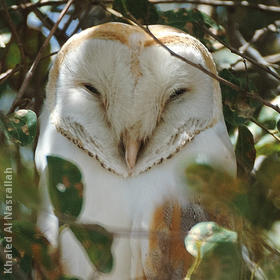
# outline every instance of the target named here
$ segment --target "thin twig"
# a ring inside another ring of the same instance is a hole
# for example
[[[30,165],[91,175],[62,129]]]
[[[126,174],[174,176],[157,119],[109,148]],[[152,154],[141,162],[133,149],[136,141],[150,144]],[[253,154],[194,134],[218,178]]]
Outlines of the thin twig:
[[[163,1],[157,0],[149,0],[150,3],[155,4],[198,4],[213,6],[218,7],[216,6],[235,7],[242,7],[252,9],[257,9],[262,11],[269,12],[279,13],[280,11],[280,7],[271,5],[250,3],[251,2],[245,1],[236,1],[202,0],[175,0],[167,1],[161,0]],[[29,9],[33,7],[54,6],[62,5],[62,4],[66,3],[66,0],[61,0],[63,1],[45,1],[33,3],[14,5],[9,6],[9,10]],[[114,0],[103,0],[102,2],[105,4],[112,4]],[[99,4],[101,2],[99,1],[95,1],[94,0],[95,4]]]
[[[270,131],[262,124],[253,118],[250,118],[250,120],[258,126],[262,128],[265,132],[269,134],[273,137],[279,142],[280,142],[280,138],[274,134],[274,133]]]
[[[58,6],[66,3],[68,1],[64,0],[60,0],[62,1],[39,1],[35,3],[23,3],[16,5],[12,5],[7,9],[15,11],[18,10],[23,10],[30,9],[35,7],[37,8],[45,6]]]
[[[15,42],[18,46],[20,52],[22,64],[24,64],[26,60],[25,59],[25,54],[22,42],[19,35],[18,34],[17,30],[12,20],[8,11],[8,8],[6,3],[5,1],[7,0],[1,0],[1,4],[4,11],[4,15],[7,21],[13,36],[15,40]]]
[[[117,11],[113,9],[100,4],[100,6],[113,15],[114,15],[125,20],[129,23],[136,25],[139,27],[152,38],[156,42],[170,53],[170,55],[174,56],[197,69],[198,69],[211,77],[216,80],[228,86],[236,91],[243,93],[244,95],[261,103],[266,106],[271,108],[279,113],[280,113],[280,108],[276,105],[271,104],[271,103],[265,100],[260,96],[255,93],[249,92],[232,83],[225,79],[211,72],[205,68],[200,64],[197,64],[182,56],[176,53],[169,48],[156,37],[148,28],[137,22],[138,21],[131,16],[127,17],[126,17]]]
[[[4,82],[14,74],[20,71],[21,70],[21,66],[17,65],[13,68],[9,69],[5,72],[0,74],[0,85]],[[50,58],[52,56],[57,54],[58,52],[59,51],[54,51],[56,52],[53,52],[45,56],[40,59],[40,62],[45,59]],[[32,64],[30,64],[32,63],[28,64],[29,68]]]
[[[14,111],[18,104],[18,103],[24,95],[33,75],[36,68],[42,56],[44,50],[47,46],[50,40],[58,26],[64,16],[72,4],[73,4],[74,0],[69,0],[62,11],[61,12],[59,17],[57,21],[53,27],[45,40],[36,57],[28,72],[27,73],[19,91],[10,109],[10,113]]]
[[[51,30],[55,24],[49,17],[41,12],[38,8],[34,6],[30,6],[30,8],[39,19],[42,23],[47,29]],[[62,33],[60,28],[58,27],[57,27],[54,34],[57,40],[60,45],[63,45],[64,43],[68,38],[64,33]],[[26,0],[21,0],[26,3],[24,4],[26,5],[30,4],[30,2]]]
[[[0,74],[0,84],[1,84],[5,81],[11,76],[15,73],[19,71],[22,68],[18,65],[17,65],[13,68],[9,69],[5,72]]]
[[[260,29],[257,29],[254,33],[251,40],[241,47],[239,49],[240,52],[245,53],[249,46],[250,46],[255,43],[261,38],[268,32],[276,32],[278,27],[280,26],[280,20],[278,20],[273,23]]]
[[[201,28],[208,34],[216,40],[222,44],[230,50],[231,52],[236,54],[249,61],[254,65],[260,69],[267,72],[271,75],[279,80],[280,80],[280,76],[264,65],[260,63],[259,63],[250,57],[242,53],[225,42],[223,41],[217,36],[213,33],[206,27],[202,25]]]
[[[236,7],[240,7],[257,9],[262,11],[279,13],[280,11],[280,6],[275,6],[263,4],[259,4],[246,1],[229,1],[209,0],[175,0],[167,1],[161,0],[163,1],[155,0],[150,0],[148,1],[154,4],[171,4],[175,3],[180,4],[191,4],[204,5],[217,6]]]
[[[40,1],[33,3],[34,2],[27,3],[23,3],[16,5],[10,5],[8,9],[13,11],[22,10],[26,10],[34,8],[38,8],[46,6],[59,6],[67,3],[67,0],[60,0],[56,1]],[[105,4],[112,4],[113,2],[113,0],[103,0],[101,1]],[[97,5],[98,4],[99,4],[101,0],[95,0],[97,1],[93,1],[93,4]]]

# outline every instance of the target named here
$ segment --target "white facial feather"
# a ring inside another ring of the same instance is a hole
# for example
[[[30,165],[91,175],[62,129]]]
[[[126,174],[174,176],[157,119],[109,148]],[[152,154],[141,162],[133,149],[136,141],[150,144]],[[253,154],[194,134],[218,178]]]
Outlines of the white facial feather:
[[[47,88],[46,101],[40,117],[40,134],[35,156],[36,165],[41,175],[40,184],[43,189],[42,196],[44,203],[38,219],[38,227],[55,246],[58,234],[58,223],[49,200],[46,183],[47,155],[56,155],[75,163],[81,170],[85,188],[83,209],[78,219],[81,223],[98,223],[113,232],[118,228],[126,232],[125,238],[115,236],[112,249],[114,257],[114,269],[109,275],[101,275],[99,279],[181,279],[185,277],[188,264],[183,269],[181,254],[166,255],[167,251],[175,249],[186,253],[183,240],[176,245],[163,238],[154,243],[153,238],[138,238],[137,233],[154,233],[159,230],[172,236],[180,231],[184,233],[195,223],[205,220],[206,216],[191,192],[185,177],[185,168],[195,160],[223,169],[233,175],[236,171],[235,159],[223,119],[220,88],[218,83],[205,74],[171,55],[138,27],[119,23],[108,23],[85,30],[69,39],[58,54],[50,73]],[[211,56],[207,50],[199,41],[183,32],[167,26],[150,26],[149,29],[165,44],[175,52],[215,73],[215,66]],[[93,269],[87,257],[71,233],[66,230],[58,237],[61,242],[61,259],[68,269],[67,273],[83,279],[95,279]],[[169,269],[169,275],[165,273]]]
[[[220,92],[217,82],[185,62],[171,56],[169,52],[154,42],[149,42],[146,34],[139,29],[127,36],[128,40],[125,44],[119,39],[114,40],[95,35],[93,31],[92,36],[77,44],[77,40],[89,31],[84,31],[68,44],[63,56],[63,62],[59,66],[58,77],[56,81],[56,91],[48,94],[55,94],[55,104],[52,110],[53,121],[59,131],[92,156],[97,158],[105,168],[124,177],[141,173],[175,154],[200,132],[211,126],[222,118]],[[208,53],[204,46],[194,38],[180,31],[164,32],[160,31],[159,36],[171,36],[171,41],[166,43],[168,47],[180,55],[212,71],[214,66]],[[133,171],[127,167],[120,149],[120,143],[123,136],[128,131],[131,139],[144,143]],[[185,93],[170,101],[170,97],[177,89],[184,89]],[[99,91],[99,96],[91,93],[85,88],[84,84],[91,85]],[[159,26],[151,27],[156,31]]]

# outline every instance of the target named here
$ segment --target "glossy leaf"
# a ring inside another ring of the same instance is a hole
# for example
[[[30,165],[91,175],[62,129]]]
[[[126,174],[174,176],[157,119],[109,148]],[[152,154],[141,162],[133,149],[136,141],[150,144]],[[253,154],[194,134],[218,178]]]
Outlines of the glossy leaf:
[[[7,116],[2,116],[2,121],[4,125],[6,130],[6,134],[7,134],[10,140],[17,144],[19,144],[23,146],[32,143],[35,138],[36,134],[37,124],[37,117],[35,113],[33,111],[29,110],[19,110]]]
[[[245,102],[246,105],[249,102],[244,97],[240,95],[240,93],[227,86],[222,83],[221,84],[222,95],[223,101],[223,105],[224,103],[223,109],[225,120],[231,125],[235,127],[241,125],[245,124],[247,122],[247,118],[243,116],[239,113],[239,109],[238,105]],[[226,69],[223,69],[223,70],[219,72],[219,76],[239,86],[240,86],[240,82],[238,78],[233,74],[233,72]],[[248,106],[245,107],[248,109]]]
[[[83,189],[82,176],[80,171],[78,167],[72,163],[66,160],[59,157],[53,156],[47,156],[48,168],[48,186],[50,197],[56,213],[58,216],[63,214],[64,215],[71,219],[78,217],[81,211],[83,203]]]
[[[242,263],[241,250],[237,240],[237,233],[226,229],[213,222],[202,222],[192,227],[185,239],[185,245],[188,252],[196,257],[196,261],[199,265],[192,275],[191,279],[207,279],[211,280],[218,279],[238,279],[242,268]]]
[[[195,257],[199,255],[203,258],[207,254],[212,251],[215,247],[221,243],[237,243],[237,233],[226,229],[219,226],[213,222],[201,222],[192,227],[185,239],[185,244],[187,251]]]
[[[238,137],[236,146],[235,151],[237,162],[237,173],[239,177],[244,176],[248,176],[252,170],[253,169],[256,156],[256,151],[254,145],[254,139],[252,134],[249,129],[245,126],[239,126],[238,129]]]
[[[97,270],[104,273],[108,273],[112,270],[113,266],[113,257],[111,252],[111,248],[113,239],[113,235],[107,231],[102,227],[98,225],[76,224],[71,224],[70,228],[85,250],[90,260]]]

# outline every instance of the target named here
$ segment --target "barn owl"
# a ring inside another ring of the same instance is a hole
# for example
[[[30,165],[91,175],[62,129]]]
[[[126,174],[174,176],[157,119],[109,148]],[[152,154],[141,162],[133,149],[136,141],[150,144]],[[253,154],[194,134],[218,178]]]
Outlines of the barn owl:
[[[51,207],[46,189],[46,155],[57,155],[74,163],[81,169],[85,186],[85,201],[79,221],[85,223],[97,223],[112,231],[116,229],[128,233],[124,236],[116,235],[112,247],[114,266],[111,273],[99,275],[100,279],[128,280],[133,279],[183,279],[193,260],[184,247],[183,240],[177,232],[186,232],[196,223],[206,220],[207,216],[194,197],[184,177],[184,169],[195,160],[209,163],[234,175],[236,169],[235,158],[223,118],[220,88],[218,82],[199,70],[172,55],[138,27],[121,23],[107,23],[84,30],[69,39],[59,52],[51,69],[46,90],[46,99],[40,118],[40,134],[35,156],[36,165],[41,175],[41,185],[44,202],[38,220],[38,225],[55,246],[58,229],[58,223]],[[161,41],[173,51],[216,74],[216,70],[211,54],[198,40],[180,30],[167,26],[155,25],[148,28]],[[96,273],[82,248],[69,230],[64,230],[61,237],[61,258],[67,273],[86,279],[94,279]],[[162,238],[155,233],[164,233]]]

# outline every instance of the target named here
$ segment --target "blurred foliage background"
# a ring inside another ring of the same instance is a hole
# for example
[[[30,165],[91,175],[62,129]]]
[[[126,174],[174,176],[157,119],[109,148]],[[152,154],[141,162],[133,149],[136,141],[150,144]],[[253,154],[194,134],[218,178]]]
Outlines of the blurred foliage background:
[[[197,265],[187,275],[193,279],[280,279],[280,136],[280,0],[223,1],[219,0],[176,1],[138,0],[71,1],[0,0],[0,142],[1,206],[1,221],[3,225],[6,206],[4,182],[4,171],[9,167],[13,167],[13,275],[3,273],[5,238],[4,225],[0,229],[0,279],[32,279],[32,263],[38,269],[41,279],[76,279],[63,275],[57,260],[58,255],[45,238],[36,228],[36,213],[40,204],[38,192],[38,177],[34,168],[33,157],[36,141],[36,118],[40,113],[44,98],[48,72],[52,61],[60,48],[71,35],[91,26],[110,21],[133,21],[145,27],[146,24],[167,24],[184,30],[197,38],[206,45],[214,57],[220,77],[231,83],[221,82],[225,120],[236,152],[238,168],[238,179],[233,179],[206,165],[195,164],[186,170],[186,177],[201,196],[205,207],[212,209],[218,207],[220,211],[232,215],[235,225],[230,233],[219,225],[213,226],[211,242],[219,245],[203,248],[203,254],[197,253],[199,246],[194,249],[200,237],[207,245],[210,238],[201,236],[197,239],[186,238],[186,247],[192,246]],[[110,249],[113,236],[98,225],[80,225],[72,218],[71,228],[82,245],[87,242],[87,250],[90,260],[101,273],[110,271],[112,264]],[[53,202],[56,209],[60,214],[72,214],[77,218],[82,204],[81,192],[74,189],[71,196],[77,197],[77,209],[70,209],[65,205],[60,205],[56,196],[62,194],[56,191],[53,192]],[[247,254],[251,260],[246,262],[248,269],[240,276],[236,271],[241,258],[246,259],[240,250],[236,253],[236,241],[234,232],[238,233],[238,242],[246,245]],[[76,168],[64,161],[66,176],[70,176],[68,168]],[[54,173],[50,188],[60,180]],[[61,159],[50,159],[50,171],[56,163]],[[105,257],[100,257],[102,252],[96,251],[96,247],[105,252]],[[69,8],[57,24],[65,7]],[[118,18],[120,13],[126,18]],[[101,243],[96,246],[97,239]]]

